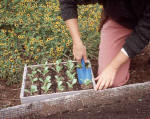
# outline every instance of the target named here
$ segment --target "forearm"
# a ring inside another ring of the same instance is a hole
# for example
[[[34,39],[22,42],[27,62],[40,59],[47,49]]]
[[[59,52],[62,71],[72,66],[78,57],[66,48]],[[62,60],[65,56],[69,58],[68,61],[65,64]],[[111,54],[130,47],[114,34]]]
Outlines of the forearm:
[[[110,64],[110,66],[111,66],[117,70],[118,68],[119,70],[119,67],[129,60],[129,57],[121,51],[120,51],[115,58],[114,58]]]
[[[77,44],[82,43],[80,34],[78,26],[78,22],[77,19],[68,19],[70,20],[66,20],[65,22],[68,28],[72,38],[73,42],[73,44]]]

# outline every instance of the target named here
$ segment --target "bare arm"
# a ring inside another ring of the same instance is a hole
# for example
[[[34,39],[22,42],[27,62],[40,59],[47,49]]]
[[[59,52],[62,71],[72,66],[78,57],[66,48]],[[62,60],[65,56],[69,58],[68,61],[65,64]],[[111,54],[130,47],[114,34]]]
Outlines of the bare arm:
[[[86,63],[87,62],[86,49],[82,42],[78,26],[78,22],[76,18],[74,18],[72,19],[66,20],[65,22],[68,28],[72,38],[73,42],[73,52],[75,59],[79,62],[81,62],[82,57]]]
[[[77,44],[82,43],[81,39],[79,38],[81,38],[78,26],[78,22],[76,18],[72,19],[70,19],[65,21],[66,24],[68,28],[70,33],[73,40],[73,43]]]
[[[86,63],[87,60],[86,51],[86,49],[82,42],[78,26],[78,20],[77,5],[84,5],[100,3],[99,0],[59,0],[60,4],[61,12],[62,17],[66,24],[68,28],[72,38],[73,42],[73,53],[75,58],[79,63],[83,57]]]

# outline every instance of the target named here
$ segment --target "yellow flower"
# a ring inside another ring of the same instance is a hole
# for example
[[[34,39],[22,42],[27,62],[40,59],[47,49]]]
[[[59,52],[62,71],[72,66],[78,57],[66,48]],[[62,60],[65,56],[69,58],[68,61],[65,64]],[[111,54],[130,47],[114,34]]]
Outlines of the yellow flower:
[[[4,29],[1,31],[4,33],[6,33],[6,30]]]
[[[15,71],[14,67],[12,71],[15,72],[16,70]]]
[[[17,56],[17,59],[20,59],[20,56]]]
[[[29,49],[33,50],[35,48],[32,47]]]
[[[38,52],[41,50],[38,48],[37,51]]]
[[[37,39],[35,38],[33,38],[30,40],[34,41]]]
[[[65,42],[64,38],[62,42],[65,43]]]
[[[25,38],[25,35],[20,36],[23,38]]]
[[[68,39],[68,43],[71,43],[73,41],[69,40]]]
[[[66,43],[67,48],[69,45],[69,43]]]
[[[16,24],[14,25],[17,27],[20,25]]]
[[[20,39],[23,37],[20,35],[17,37]]]
[[[28,61],[30,60],[26,60],[26,63],[30,62]]]
[[[57,47],[57,52],[60,52],[61,50],[61,48],[59,47]]]
[[[9,61],[11,62],[15,61],[14,60],[10,58]]]
[[[34,59],[38,59],[38,55],[37,57],[36,55]]]
[[[35,41],[30,41],[31,46],[34,42]]]
[[[27,14],[28,17],[30,17],[30,14]]]
[[[40,43],[43,43],[43,40],[40,40]]]
[[[100,5],[101,10],[103,7],[103,5]]]
[[[17,48],[15,51],[16,52],[18,52]]]
[[[47,38],[46,42],[53,40],[53,38]]]
[[[53,51],[53,48],[51,48],[50,51]]]

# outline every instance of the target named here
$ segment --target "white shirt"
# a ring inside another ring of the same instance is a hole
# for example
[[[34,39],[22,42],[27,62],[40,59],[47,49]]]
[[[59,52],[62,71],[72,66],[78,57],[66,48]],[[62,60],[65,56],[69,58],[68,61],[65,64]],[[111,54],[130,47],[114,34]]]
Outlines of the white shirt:
[[[124,54],[128,56],[128,55],[124,48],[121,49],[121,50]]]

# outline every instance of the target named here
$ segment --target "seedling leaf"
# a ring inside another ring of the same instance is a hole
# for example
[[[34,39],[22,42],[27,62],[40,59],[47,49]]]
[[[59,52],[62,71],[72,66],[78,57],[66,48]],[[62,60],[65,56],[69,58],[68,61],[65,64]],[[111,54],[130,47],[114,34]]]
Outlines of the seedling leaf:
[[[40,78],[38,79],[42,82],[44,82],[42,78]]]
[[[69,88],[73,88],[73,87],[68,81],[67,84]]]
[[[46,93],[48,91],[52,84],[50,83],[48,83],[46,87]]]
[[[47,76],[44,82],[49,83],[50,82],[51,76]]]
[[[34,82],[38,80],[38,78],[34,78],[33,81]]]
[[[37,86],[35,85],[31,85],[31,92],[33,92],[33,93],[38,91],[37,88]]]
[[[72,84],[73,85],[77,83],[77,79],[73,79]]]
[[[27,89],[23,90],[28,93],[32,93]]]

